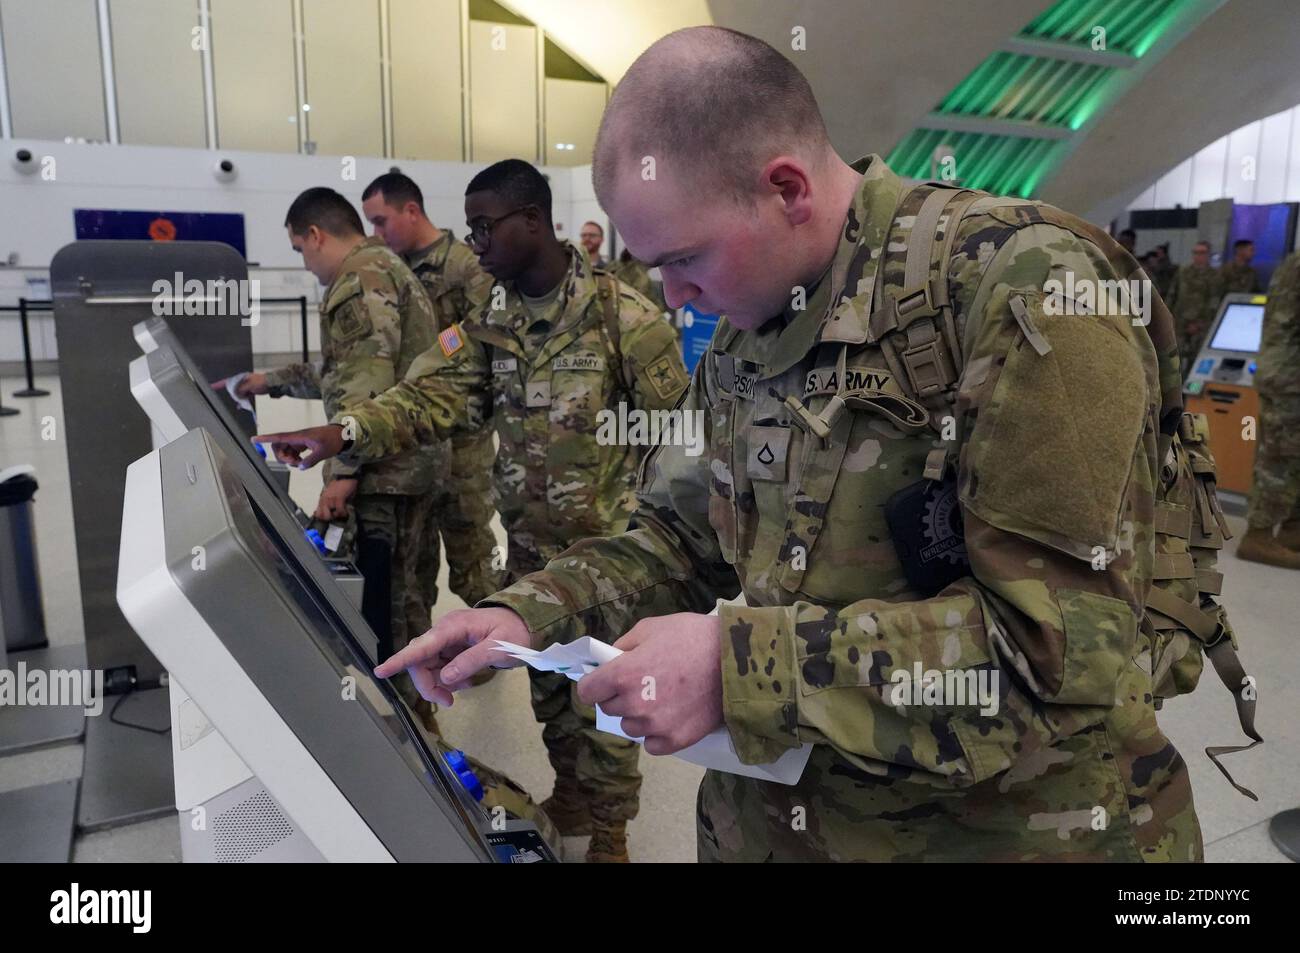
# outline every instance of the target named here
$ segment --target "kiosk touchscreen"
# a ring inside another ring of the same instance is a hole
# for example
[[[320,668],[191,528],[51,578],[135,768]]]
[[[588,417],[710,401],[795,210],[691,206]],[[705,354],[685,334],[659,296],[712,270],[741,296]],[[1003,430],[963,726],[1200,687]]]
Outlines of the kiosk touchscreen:
[[[1248,494],[1252,483],[1256,439],[1249,421],[1259,420],[1259,400],[1254,385],[1266,300],[1265,295],[1231,294],[1225,297],[1200,352],[1188,372],[1184,385],[1184,403],[1188,411],[1205,414],[1209,421],[1211,446],[1218,466],[1218,488],[1234,493]]]
[[[303,549],[297,528],[285,538],[286,516],[269,512],[250,490],[247,461],[227,456],[209,433],[195,429],[132,464],[127,475],[117,596],[122,612],[171,675],[173,688],[172,733],[184,858],[233,862],[297,860],[360,861],[526,861],[554,859],[531,823],[490,819],[420,731],[388,682],[375,680],[361,634],[369,632],[337,587],[321,584],[320,561]]]
[[[364,580],[352,562],[332,557],[319,533],[307,530],[311,520],[293,501],[287,491],[287,471],[282,475],[269,465],[225,404],[225,398],[213,389],[163,323],[160,328],[153,328],[154,321],[135,326],[137,341],[145,332],[151,345],[145,354],[131,361],[129,370],[131,391],[137,402],[149,417],[156,431],[155,442],[161,444],[178,438],[189,430],[198,427],[204,428],[219,442],[227,456],[243,457],[257,478],[250,483],[250,492],[271,498],[261,501],[264,508],[278,507],[290,515],[324,559],[324,563],[336,582],[356,605],[363,605]]]

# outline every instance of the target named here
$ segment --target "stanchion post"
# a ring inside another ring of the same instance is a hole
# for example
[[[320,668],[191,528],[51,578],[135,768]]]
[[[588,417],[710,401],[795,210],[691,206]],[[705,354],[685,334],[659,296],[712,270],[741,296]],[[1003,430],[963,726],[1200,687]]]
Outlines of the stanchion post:
[[[27,398],[48,396],[49,391],[35,387],[34,382],[28,315],[28,299],[24,297],[19,297],[19,310],[26,381],[27,387],[16,391],[12,395],[17,398]]]

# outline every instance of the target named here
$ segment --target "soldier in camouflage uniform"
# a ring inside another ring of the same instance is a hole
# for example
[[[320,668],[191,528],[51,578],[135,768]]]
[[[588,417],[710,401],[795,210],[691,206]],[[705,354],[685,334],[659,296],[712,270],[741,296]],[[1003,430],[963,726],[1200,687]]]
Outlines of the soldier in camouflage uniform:
[[[1171,289],[1178,270],[1168,256],[1168,244],[1156,246],[1151,252],[1152,262],[1148,274],[1161,298],[1168,301]]]
[[[1247,239],[1235,241],[1233,251],[1233,260],[1223,264],[1219,270],[1224,294],[1237,293],[1246,293],[1253,294],[1260,291],[1259,275],[1251,265],[1254,253],[1254,243]]]
[[[326,289],[320,307],[321,361],[293,364],[261,374],[251,374],[241,382],[241,393],[322,400],[329,418],[389,388],[405,374],[417,356],[435,344],[436,324],[432,305],[410,269],[377,238],[365,238],[360,218],[344,197],[328,188],[305,190],[291,206],[286,221],[291,243]],[[388,637],[395,652],[427,629],[436,595],[437,557],[436,493],[448,482],[448,459],[437,445],[428,445],[363,466],[331,461],[324,474],[324,486],[314,517],[339,524],[355,520],[356,539],[352,554],[364,572],[368,592],[378,592],[380,618],[387,600]],[[399,691],[436,733],[432,710],[406,678],[400,680]]]
[[[583,542],[475,610],[450,616],[378,673],[405,665],[427,695],[442,700],[496,656],[484,639],[525,640],[535,648],[585,635],[617,636],[625,654],[581,679],[580,696],[614,715],[656,755],[675,751],[724,726],[743,762],[766,763],[797,745],[812,745],[803,777],[791,787],[708,771],[697,802],[700,857],[729,860],[1201,860],[1202,845],[1186,764],[1155,722],[1149,657],[1138,629],[1154,568],[1154,489],[1160,473],[1159,443],[1181,419],[1171,315],[1155,302],[1149,327],[1127,314],[1072,314],[1053,284],[1139,278],[1136,262],[1098,229],[1049,206],[987,198],[942,217],[930,186],[910,193],[877,156],[848,167],[833,153],[809,86],[781,53],[745,35],[707,26],[670,34],[641,55],[615,89],[600,130],[593,169],[599,198],[638,257],[661,261],[669,304],[692,300],[726,315],[682,405],[705,415],[710,455],[696,459],[663,445],[648,457],[628,534]],[[936,545],[962,538],[970,566],[937,592],[916,588],[884,509],[896,493],[954,473],[947,511],[923,514]],[[990,715],[957,698],[922,704],[892,692],[915,670],[993,678],[1001,701]],[[675,129],[707,129],[740,167],[725,171],[674,145]],[[748,605],[721,605],[720,619],[700,614],[742,590]],[[942,388],[953,352],[961,354],[962,377]],[[641,156],[657,157],[658,179],[640,178]],[[657,700],[640,694],[645,677],[660,686]],[[907,256],[921,242],[920,268]],[[691,170],[665,175],[680,159]]]
[[[1248,530],[1236,551],[1239,558],[1300,570],[1300,254],[1292,254],[1278,266],[1269,285],[1255,385],[1260,399],[1259,437],[1248,514]]]
[[[1167,303],[1175,318],[1181,370],[1184,379],[1188,375],[1216,314],[1224,293],[1221,274],[1210,265],[1211,248],[1207,242],[1200,241],[1193,247],[1193,263],[1179,268],[1167,299]]]
[[[470,316],[485,304],[493,282],[466,245],[456,241],[453,233],[436,228],[425,215],[422,194],[415,182],[401,173],[389,172],[377,178],[363,191],[363,215],[374,225],[376,235],[404,259],[424,287],[434,307],[438,333]],[[444,445],[450,458],[450,480],[447,491],[438,498],[434,516],[447,552],[450,588],[470,606],[499,589],[505,580],[494,557],[496,543],[490,524],[494,507],[488,487],[495,450],[490,429],[478,433],[459,435]],[[432,573],[437,574],[437,546],[431,555]]]
[[[621,283],[638,291],[662,312],[669,311],[663,298],[661,289],[649,274],[649,269],[642,263],[633,258],[625,248],[616,262],[609,270]]]
[[[466,211],[481,264],[501,281],[481,314],[441,334],[438,345],[414,364],[401,385],[334,420],[339,426],[264,438],[282,444],[313,435],[316,460],[340,451],[344,426],[353,441],[343,460],[377,459],[493,421],[500,445],[493,474],[499,511],[509,539],[507,571],[513,580],[540,569],[579,539],[622,532],[635,506],[635,475],[645,448],[601,440],[602,412],[668,410],[686,390],[687,376],[672,328],[642,296],[592,268],[583,250],[554,238],[549,187],[532,165],[509,159],[481,172],[467,188]],[[533,706],[557,777],[555,793],[542,805],[564,834],[593,833],[588,860],[627,859],[625,828],[638,809],[637,745],[595,729],[594,708],[578,702],[567,677],[530,671]]]

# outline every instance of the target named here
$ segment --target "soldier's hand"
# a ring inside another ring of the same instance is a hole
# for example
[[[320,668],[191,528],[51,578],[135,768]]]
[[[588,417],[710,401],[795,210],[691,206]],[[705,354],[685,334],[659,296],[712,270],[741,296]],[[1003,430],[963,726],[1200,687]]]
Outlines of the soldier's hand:
[[[269,393],[269,386],[265,373],[251,372],[240,381],[236,388],[236,395],[243,398]],[[219,391],[226,390],[227,379],[222,379],[211,383],[212,389]]]
[[[479,671],[490,666],[500,668],[513,667],[522,664],[498,649],[494,643],[498,640],[532,648],[532,636],[523,620],[509,608],[491,608],[457,610],[446,614],[429,630],[375,668],[375,676],[388,678],[405,669],[423,698],[437,704],[449,706],[453,703],[453,693],[470,686],[470,679]]]
[[[334,520],[347,517],[349,500],[355,495],[359,481],[355,478],[338,478],[331,481],[323,488],[313,518],[329,522]]]
[[[256,443],[270,443],[276,459],[283,463],[302,469],[307,469],[326,459],[337,456],[343,446],[343,427],[334,423],[297,431],[258,435],[251,439]]]
[[[642,620],[613,645],[625,653],[582,678],[577,687],[579,698],[586,704],[599,705],[607,715],[622,716],[622,730],[631,737],[644,736],[644,750],[653,755],[667,755],[690,746],[723,724],[721,665],[721,621],[717,616],[692,613],[681,613]]]

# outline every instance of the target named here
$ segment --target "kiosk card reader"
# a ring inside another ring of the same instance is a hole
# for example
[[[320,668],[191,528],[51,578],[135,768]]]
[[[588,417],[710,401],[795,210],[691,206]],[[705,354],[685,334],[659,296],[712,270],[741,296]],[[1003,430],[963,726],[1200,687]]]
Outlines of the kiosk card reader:
[[[1254,386],[1266,299],[1264,295],[1226,294],[1200,352],[1187,373],[1184,385],[1184,403],[1188,411],[1206,414],[1210,428],[1210,445],[1217,464],[1219,489],[1247,495],[1252,483],[1260,400]]]
[[[267,495],[249,491],[261,481],[244,457],[228,457],[209,433],[195,429],[132,464],[127,473],[117,598],[124,615],[172,677],[172,731],[182,846],[187,860],[488,861],[522,862],[555,859],[531,823],[490,818],[440,752],[431,748],[390,684],[372,677],[371,635],[355,609],[323,575],[323,567],[279,504],[266,508]]]

